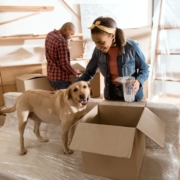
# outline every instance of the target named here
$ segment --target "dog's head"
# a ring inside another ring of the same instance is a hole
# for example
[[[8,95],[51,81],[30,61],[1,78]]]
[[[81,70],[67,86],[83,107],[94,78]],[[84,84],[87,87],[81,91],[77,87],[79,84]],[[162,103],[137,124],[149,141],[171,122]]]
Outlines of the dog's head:
[[[73,83],[67,90],[67,98],[70,99],[70,98],[76,103],[80,103],[82,105],[86,105],[88,102],[90,95],[91,89],[89,83],[84,81],[80,81]]]

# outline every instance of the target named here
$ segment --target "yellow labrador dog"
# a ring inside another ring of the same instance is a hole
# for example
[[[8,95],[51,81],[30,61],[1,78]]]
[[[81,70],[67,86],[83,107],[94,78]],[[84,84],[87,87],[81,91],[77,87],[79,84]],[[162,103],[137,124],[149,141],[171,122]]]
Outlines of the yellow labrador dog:
[[[27,153],[27,151],[24,146],[24,138],[23,138],[25,127],[27,123],[28,117],[34,121],[34,132],[39,140],[42,142],[47,142],[48,140],[42,138],[40,134],[39,129],[41,122],[51,123],[56,124],[61,124],[62,131],[62,135],[63,149],[65,154],[71,154],[72,152],[68,147],[72,139],[75,129],[74,124],[83,116],[89,99],[90,93],[90,87],[88,83],[84,81],[80,81],[71,85],[69,88],[58,91],[53,92],[41,90],[28,90],[21,94],[18,98],[14,106],[6,109],[0,110],[0,114],[10,113],[16,110],[18,118],[18,124],[20,135],[20,150],[19,155],[23,155]],[[70,141],[68,144],[68,134],[69,133]]]

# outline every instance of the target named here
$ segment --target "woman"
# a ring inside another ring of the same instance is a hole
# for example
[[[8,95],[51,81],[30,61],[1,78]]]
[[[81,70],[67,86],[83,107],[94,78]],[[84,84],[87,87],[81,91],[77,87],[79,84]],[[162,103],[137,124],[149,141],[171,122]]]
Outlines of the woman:
[[[123,91],[122,84],[114,80],[118,77],[132,76],[136,79],[132,87],[135,94],[135,101],[140,101],[143,97],[143,86],[144,82],[148,77],[149,73],[148,70],[149,66],[145,63],[145,58],[140,48],[140,45],[135,40],[126,39],[122,30],[117,27],[116,22],[112,18],[108,17],[98,17],[89,28],[91,31],[91,35],[92,39],[96,45],[91,58],[86,68],[86,70],[79,78],[74,81],[82,80],[87,81],[91,80],[94,76],[98,68],[104,77],[105,88],[104,89],[104,95],[105,99],[116,100],[122,100],[124,99],[123,95]]]

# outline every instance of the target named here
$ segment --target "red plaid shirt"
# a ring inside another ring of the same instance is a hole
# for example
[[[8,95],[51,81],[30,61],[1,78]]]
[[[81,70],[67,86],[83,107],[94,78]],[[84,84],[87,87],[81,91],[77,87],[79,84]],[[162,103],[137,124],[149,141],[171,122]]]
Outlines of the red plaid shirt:
[[[60,31],[56,30],[52,31],[53,32],[48,33],[45,42],[45,52],[47,63],[47,75],[49,80],[53,81],[64,80],[64,81],[71,82],[71,78],[70,77],[71,75],[75,75],[77,74],[70,64],[70,52],[69,52],[67,40],[61,35]]]

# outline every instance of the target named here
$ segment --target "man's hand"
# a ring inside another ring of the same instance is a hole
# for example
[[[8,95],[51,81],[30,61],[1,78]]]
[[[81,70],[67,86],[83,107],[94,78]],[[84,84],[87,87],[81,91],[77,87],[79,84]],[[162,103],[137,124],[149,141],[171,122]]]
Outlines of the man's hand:
[[[140,86],[140,82],[137,80],[136,79],[133,85],[133,91],[135,95],[138,90]]]
[[[79,75],[82,73],[78,70],[75,70],[77,74],[74,76],[79,77]]]

